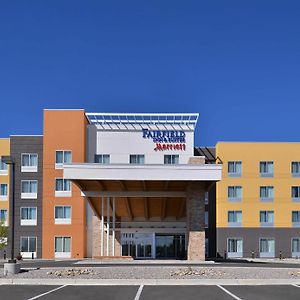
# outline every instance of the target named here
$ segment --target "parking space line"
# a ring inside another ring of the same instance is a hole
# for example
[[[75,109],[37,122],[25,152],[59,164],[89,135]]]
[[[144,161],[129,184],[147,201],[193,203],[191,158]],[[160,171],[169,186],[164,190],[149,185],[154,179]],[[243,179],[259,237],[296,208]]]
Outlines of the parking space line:
[[[41,294],[28,299],[26,300],[34,300],[44,296],[51,293],[63,288],[67,286],[68,285],[62,285],[64,286],[60,286],[47,292]]]
[[[298,288],[300,288],[300,286],[296,284],[292,284],[292,286],[294,286]]]
[[[140,297],[143,289],[144,285],[140,285],[139,289],[138,290],[134,299],[135,300],[139,300]]]
[[[220,285],[217,285],[217,287],[218,287],[226,293],[232,297],[237,300],[242,300],[242,299],[232,293]]]

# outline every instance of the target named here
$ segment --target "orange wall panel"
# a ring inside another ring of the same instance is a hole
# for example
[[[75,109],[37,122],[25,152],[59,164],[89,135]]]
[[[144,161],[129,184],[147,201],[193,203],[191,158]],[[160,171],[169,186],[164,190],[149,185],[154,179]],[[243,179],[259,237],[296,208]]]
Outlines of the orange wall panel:
[[[84,110],[44,110],[44,127],[43,180],[43,258],[55,258],[55,237],[64,236],[71,237],[71,258],[82,258],[86,256],[86,206],[85,199],[81,195],[79,188],[72,184],[72,197],[55,197],[55,178],[59,177],[63,177],[63,169],[55,169],[55,156],[56,150],[72,150],[72,162],[78,163],[85,162],[86,152],[85,153],[86,143],[86,128],[87,122]],[[72,205],[71,218],[71,225],[56,225],[54,222],[54,211],[56,205]]]

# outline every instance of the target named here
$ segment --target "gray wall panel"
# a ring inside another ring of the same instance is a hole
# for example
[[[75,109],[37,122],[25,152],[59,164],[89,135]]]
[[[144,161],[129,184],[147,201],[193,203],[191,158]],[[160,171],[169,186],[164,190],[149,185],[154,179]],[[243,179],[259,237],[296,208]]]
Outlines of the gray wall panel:
[[[238,237],[243,238],[243,257],[251,257],[252,251],[254,251],[255,257],[259,257],[259,239],[264,237],[269,238],[275,238],[275,256],[279,257],[281,251],[284,257],[291,257],[291,239],[294,237],[300,237],[300,228],[217,228],[217,251],[220,256],[224,257],[224,251],[227,250],[227,239],[231,237]]]
[[[20,251],[20,240],[21,236],[37,236],[37,257],[42,258],[42,207],[43,185],[43,136],[12,136],[10,146],[10,155],[14,158],[15,164],[15,190],[14,188],[15,196],[15,246],[14,248],[16,256]],[[21,199],[21,180],[38,180],[38,199]],[[20,226],[20,207],[37,207],[37,226]],[[37,172],[21,172],[21,157],[22,153],[38,153],[38,168]],[[12,203],[10,196],[10,217],[12,211],[11,207]],[[12,194],[11,184],[10,186],[10,195]]]

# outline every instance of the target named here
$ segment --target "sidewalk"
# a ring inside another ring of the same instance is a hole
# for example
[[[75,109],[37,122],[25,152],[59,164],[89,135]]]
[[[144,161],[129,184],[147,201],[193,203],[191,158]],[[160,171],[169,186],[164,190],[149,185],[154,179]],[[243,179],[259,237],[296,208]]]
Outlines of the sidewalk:
[[[70,285],[105,286],[122,286],[136,285],[134,286],[143,285],[155,286],[178,285],[184,286],[215,285],[220,285],[224,286],[229,285],[285,285],[300,284],[300,279],[0,279],[0,285],[8,285],[12,284],[19,285]]]

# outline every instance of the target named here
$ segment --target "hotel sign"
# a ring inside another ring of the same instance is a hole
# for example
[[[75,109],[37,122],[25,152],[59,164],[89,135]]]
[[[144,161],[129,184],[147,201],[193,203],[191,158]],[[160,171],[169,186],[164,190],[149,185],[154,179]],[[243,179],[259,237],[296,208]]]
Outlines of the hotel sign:
[[[146,139],[150,139],[155,143],[155,147],[154,150],[157,151],[174,150],[185,151],[186,149],[186,135],[184,131],[180,130],[154,130],[142,129],[143,138]]]

